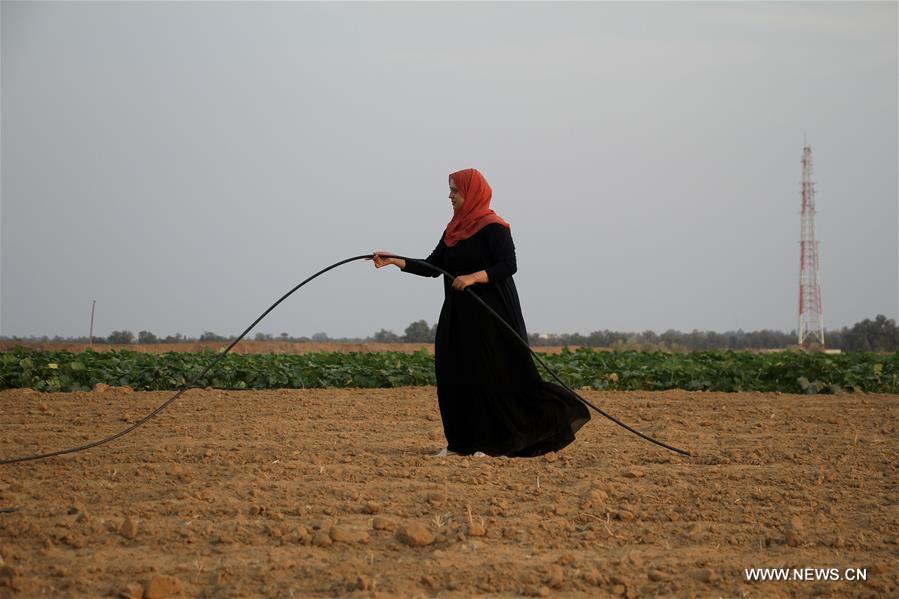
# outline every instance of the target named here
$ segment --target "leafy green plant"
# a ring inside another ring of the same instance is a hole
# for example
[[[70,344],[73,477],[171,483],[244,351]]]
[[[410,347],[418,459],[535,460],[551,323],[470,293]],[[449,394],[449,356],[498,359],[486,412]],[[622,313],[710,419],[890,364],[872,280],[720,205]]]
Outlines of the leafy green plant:
[[[899,393],[899,354],[850,353],[836,354],[789,352],[761,353],[718,351],[673,354],[664,352],[611,352],[580,348],[573,352],[565,348],[561,353],[540,355],[570,387],[617,390],[658,390],[674,388],[709,391],[760,391],[810,394],[849,391]],[[245,389],[346,387],[375,388],[436,384],[433,356],[422,350],[411,355],[399,352],[276,354],[229,354],[195,384],[201,387]],[[46,352],[18,347],[0,354],[0,389],[28,387],[41,391],[90,391],[96,384],[127,385],[137,390],[174,390],[198,376],[217,355],[211,350],[195,353],[172,352],[160,354],[125,351]],[[538,365],[545,380],[555,380]]]

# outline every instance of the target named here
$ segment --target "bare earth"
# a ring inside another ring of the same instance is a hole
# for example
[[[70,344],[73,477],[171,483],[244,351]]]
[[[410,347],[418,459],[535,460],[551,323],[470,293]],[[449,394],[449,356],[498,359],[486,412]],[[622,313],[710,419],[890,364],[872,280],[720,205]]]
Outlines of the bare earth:
[[[0,467],[0,597],[63,596],[331,597],[606,596],[749,597],[828,596],[886,597],[899,595],[899,507],[897,465],[899,396],[863,394],[815,397],[760,393],[616,392],[583,391],[586,397],[647,432],[695,452],[691,459],[655,447],[597,416],[581,430],[577,442],[559,453],[536,459],[432,458],[444,442],[433,387],[375,390],[190,391],[146,426],[111,444],[73,455]],[[136,393],[114,388],[104,392],[41,394],[28,390],[0,391],[0,458],[78,444],[118,430],[170,396],[167,392]],[[746,582],[745,567],[867,568],[867,581]]]
[[[299,354],[314,352],[331,352],[344,353],[359,352],[364,353],[389,351],[393,352],[414,353],[423,349],[431,354],[435,353],[432,343],[388,343],[298,342],[260,341],[241,340],[229,353],[252,354],[268,353]],[[90,348],[95,351],[127,350],[149,353],[183,352],[194,353],[207,349],[217,352],[226,349],[230,341],[216,342],[204,341],[191,343],[123,344],[95,344]],[[0,341],[0,351],[8,351],[18,346],[44,351],[62,351],[81,352],[88,348],[87,344],[56,342],[24,342]],[[563,346],[533,346],[534,351],[541,353],[561,353]],[[572,352],[580,346],[574,345],[567,345]],[[607,348],[593,348],[594,351],[611,351]]]
[[[290,342],[241,340],[230,352],[255,354],[264,353],[299,354],[313,352],[337,352],[341,353],[358,352],[373,352],[394,351],[406,353],[413,353],[423,348],[433,355],[433,344],[425,343],[356,343],[324,342]],[[125,350],[152,353],[182,352],[193,353],[207,349],[217,352],[225,349],[232,342],[228,341],[198,341],[185,343],[121,344],[105,344],[95,343],[90,349],[97,351]],[[17,346],[25,347],[33,350],[81,352],[88,348],[88,344],[57,342],[40,342],[0,341],[0,351],[7,351]]]

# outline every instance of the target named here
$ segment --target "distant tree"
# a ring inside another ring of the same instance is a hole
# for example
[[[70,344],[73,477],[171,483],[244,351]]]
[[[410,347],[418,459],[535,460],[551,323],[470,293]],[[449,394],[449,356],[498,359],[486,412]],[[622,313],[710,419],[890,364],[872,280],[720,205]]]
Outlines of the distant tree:
[[[289,334],[286,332],[282,332],[279,337],[280,340],[286,342],[289,338]]]
[[[395,343],[401,341],[400,337],[391,331],[384,329],[382,329],[374,334],[374,341],[378,342],[387,343]]]
[[[113,331],[107,338],[107,342],[113,344],[130,344],[134,340],[134,336],[132,332],[127,330],[120,331]]]
[[[317,342],[326,342],[331,341],[326,332],[317,332],[311,337],[312,341]]]
[[[269,341],[273,340],[273,335],[260,332],[259,332],[255,334],[255,340],[258,341]]]
[[[833,349],[844,349],[844,336],[848,331],[848,327],[844,326],[842,329],[836,330],[825,330],[825,338],[827,347]]]
[[[672,329],[667,329],[659,338],[661,342],[670,348],[680,343],[682,338],[682,334]]]
[[[210,331],[206,331],[199,337],[199,341],[225,341],[227,338]]]
[[[143,344],[148,344],[157,343],[158,339],[156,335],[149,331],[144,330],[138,333],[138,343]]]
[[[165,337],[162,341],[165,343],[180,343],[186,340],[181,333],[177,333],[174,335],[169,335]]]
[[[850,351],[896,352],[899,347],[899,332],[893,319],[888,319],[881,314],[876,316],[873,321],[867,318],[856,324],[843,335],[843,350]]]
[[[431,329],[425,320],[420,320],[410,324],[405,330],[404,341],[411,343],[426,343],[432,341],[431,334]]]

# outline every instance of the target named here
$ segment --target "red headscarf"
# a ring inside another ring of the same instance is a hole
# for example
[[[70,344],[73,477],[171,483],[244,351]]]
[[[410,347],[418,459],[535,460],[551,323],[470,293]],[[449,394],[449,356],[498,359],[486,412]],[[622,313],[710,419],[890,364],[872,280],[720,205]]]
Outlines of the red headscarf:
[[[444,243],[448,246],[454,246],[458,241],[469,238],[485,226],[492,223],[499,223],[510,229],[510,224],[497,215],[489,206],[492,196],[492,190],[483,175],[477,169],[471,168],[450,174],[449,179],[453,181],[464,198],[461,208],[448,223],[444,237]]]

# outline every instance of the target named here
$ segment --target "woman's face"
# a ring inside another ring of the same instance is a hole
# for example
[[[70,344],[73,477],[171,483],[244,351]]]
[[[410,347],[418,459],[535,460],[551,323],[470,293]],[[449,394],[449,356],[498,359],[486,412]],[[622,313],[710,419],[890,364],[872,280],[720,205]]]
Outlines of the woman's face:
[[[454,211],[458,211],[464,203],[464,198],[456,186],[453,180],[450,178],[449,183],[450,192],[449,195]]]

